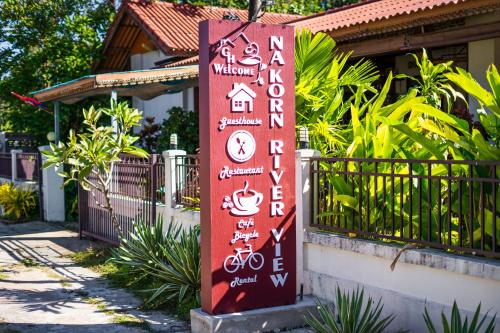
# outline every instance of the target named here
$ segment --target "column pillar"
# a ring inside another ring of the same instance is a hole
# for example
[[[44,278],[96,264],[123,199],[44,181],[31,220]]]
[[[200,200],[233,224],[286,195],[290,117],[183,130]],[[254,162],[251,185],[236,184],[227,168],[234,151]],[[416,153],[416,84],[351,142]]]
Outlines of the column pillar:
[[[116,90],[112,90],[111,93],[111,99],[115,104],[116,106],[117,102],[117,96],[118,98],[117,92]],[[117,131],[118,127],[116,118],[115,117],[111,117],[111,124],[115,131]]]
[[[55,138],[55,142],[56,146],[59,142],[60,140],[60,103],[59,101],[55,101],[54,104],[54,128]]]
[[[176,165],[175,156],[185,156],[187,151],[181,150],[167,150],[162,153],[164,158],[165,168],[165,212],[164,216],[166,221],[170,221],[173,216],[173,209],[175,208],[176,204],[175,198],[176,194]]]
[[[320,156],[320,152],[312,149],[301,149],[296,151],[296,250],[297,288],[297,292],[300,293],[300,287],[304,282],[304,258],[303,254],[304,250],[304,233],[310,223],[311,210],[311,199],[310,162],[311,158]]]
[[[22,153],[22,150],[18,149],[12,149],[10,153],[11,153],[11,178],[12,182],[15,182],[17,178],[17,155],[18,153]]]
[[[6,152],[6,141],[5,132],[0,132],[0,152]]]
[[[51,168],[42,168],[42,187],[44,220],[48,221],[65,222],[65,207],[64,186],[63,188],[64,179],[57,174],[62,168],[49,167]],[[50,150],[50,146],[42,146],[38,148],[40,152]],[[46,156],[42,154],[42,165],[47,160]]]

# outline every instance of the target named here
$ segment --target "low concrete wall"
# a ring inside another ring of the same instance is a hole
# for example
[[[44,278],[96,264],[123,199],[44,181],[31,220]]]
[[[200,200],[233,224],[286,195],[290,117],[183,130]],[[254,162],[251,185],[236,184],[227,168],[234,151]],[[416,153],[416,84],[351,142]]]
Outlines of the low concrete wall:
[[[496,332],[500,332],[500,262],[492,260],[447,254],[439,251],[414,249],[403,252],[392,272],[390,266],[402,247],[379,242],[355,239],[337,235],[308,230],[304,236],[304,284],[305,292],[333,302],[336,284],[342,289],[353,289],[360,285],[377,301],[382,298],[385,314],[393,313],[397,315],[390,329],[409,329],[413,332],[427,332],[422,316],[425,305],[436,323],[440,322],[439,316],[442,310],[449,315],[454,299],[460,308],[470,315],[481,301],[483,314],[490,310],[490,314],[497,313],[497,328]]]
[[[175,207],[169,208],[164,210],[164,229],[168,228],[168,222],[172,221],[181,225],[185,229],[200,224],[200,211],[185,210],[181,207]]]

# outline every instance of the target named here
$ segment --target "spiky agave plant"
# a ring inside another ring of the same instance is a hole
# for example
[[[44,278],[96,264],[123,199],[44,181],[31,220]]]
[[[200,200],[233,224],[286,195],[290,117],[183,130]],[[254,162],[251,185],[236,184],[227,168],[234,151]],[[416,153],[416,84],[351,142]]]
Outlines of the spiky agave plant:
[[[456,301],[454,301],[451,314],[450,320],[449,322],[443,311],[441,312],[442,332],[447,333],[494,333],[495,327],[496,313],[482,331],[481,329],[486,322],[489,311],[480,319],[480,315],[481,303],[477,307],[473,317],[469,324],[467,316],[463,322],[462,317],[458,308]],[[435,326],[431,319],[426,306],[425,308],[423,316],[429,333],[437,333]]]
[[[156,306],[173,299],[180,303],[199,303],[200,281],[200,259],[199,226],[183,230],[180,225],[173,223],[169,224],[166,231],[163,230],[163,220],[159,217],[154,225],[149,224],[139,221],[134,224],[134,232],[130,234],[130,239],[121,239],[120,247],[112,251],[113,256],[110,260],[118,265],[127,267],[131,273],[137,275],[136,282],[144,280],[154,281],[155,288],[142,291],[150,295],[145,304],[151,306]]]
[[[381,333],[388,327],[395,317],[393,314],[386,317],[382,317],[383,304],[380,299],[376,304],[370,296],[365,302],[364,291],[363,287],[360,291],[359,287],[351,292],[342,292],[337,285],[336,290],[335,308],[317,301],[319,316],[318,318],[311,314],[305,318],[306,322],[315,332],[322,333]]]

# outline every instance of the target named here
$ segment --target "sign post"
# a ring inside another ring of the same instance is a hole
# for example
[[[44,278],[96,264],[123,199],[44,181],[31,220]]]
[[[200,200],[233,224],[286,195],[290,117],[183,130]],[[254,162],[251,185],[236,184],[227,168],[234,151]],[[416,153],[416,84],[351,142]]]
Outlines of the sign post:
[[[201,230],[202,310],[210,314],[219,314],[295,303],[296,295],[295,174],[294,41],[294,27],[230,21],[205,21],[200,24],[200,150]]]

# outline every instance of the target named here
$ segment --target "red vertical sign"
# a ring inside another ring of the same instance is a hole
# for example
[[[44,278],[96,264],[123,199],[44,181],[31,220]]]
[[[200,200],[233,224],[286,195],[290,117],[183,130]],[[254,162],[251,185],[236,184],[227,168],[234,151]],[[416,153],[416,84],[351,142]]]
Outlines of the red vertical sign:
[[[206,313],[217,314],[295,303],[296,290],[295,175],[294,45],[294,32],[293,27],[229,21],[205,21],[200,24],[200,126],[201,178],[202,308]]]

